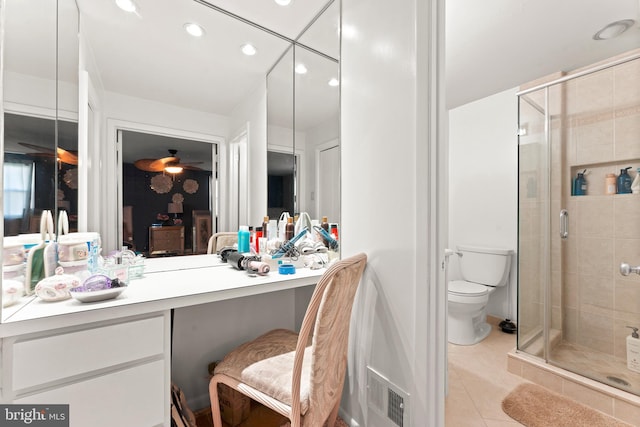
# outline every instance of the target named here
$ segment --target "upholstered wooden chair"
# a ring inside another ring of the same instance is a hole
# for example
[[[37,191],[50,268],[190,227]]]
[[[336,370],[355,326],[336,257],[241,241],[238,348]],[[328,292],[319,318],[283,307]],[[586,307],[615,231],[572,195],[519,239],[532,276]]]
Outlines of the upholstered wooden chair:
[[[221,249],[226,246],[233,246],[238,241],[237,232],[219,232],[212,235],[208,241],[207,254],[216,254]]]
[[[338,413],[346,370],[349,326],[353,302],[367,259],[364,253],[337,262],[327,269],[317,284],[307,309],[299,334],[285,329],[279,329],[268,332],[259,337],[232,350],[215,369],[209,387],[214,427],[222,427],[218,395],[218,384],[224,384],[259,402],[290,419],[292,427],[308,426],[313,427],[327,426],[333,427]]]

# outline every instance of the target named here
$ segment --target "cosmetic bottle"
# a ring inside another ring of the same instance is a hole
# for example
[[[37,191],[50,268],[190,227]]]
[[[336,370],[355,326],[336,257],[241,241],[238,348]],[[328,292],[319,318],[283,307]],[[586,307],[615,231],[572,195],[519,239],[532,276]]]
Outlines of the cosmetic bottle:
[[[606,175],[605,194],[609,195],[613,195],[617,193],[616,181],[616,177],[614,173],[610,173]]]
[[[263,227],[260,226],[255,228],[254,239],[253,244],[254,242],[254,246],[256,253],[260,253],[260,239],[262,239],[263,235]]]
[[[287,219],[287,223],[285,229],[285,240],[287,241],[291,240],[294,236],[295,225],[294,224],[294,218],[290,217],[288,218]]]
[[[323,216],[322,219],[320,226],[322,228],[326,231],[329,232],[329,227],[328,218],[327,216]],[[326,239],[324,238],[322,238],[323,243],[327,248],[329,245]]]
[[[269,216],[264,216],[262,226],[263,237],[267,238],[268,239],[274,237],[269,235]]]
[[[330,227],[330,233],[334,238],[335,240],[339,240],[338,224],[331,224]]]
[[[638,168],[637,171],[636,175],[631,185],[631,190],[633,194],[640,194],[640,168]]]
[[[238,237],[238,253],[246,253],[250,252],[250,236],[249,227],[245,225],[239,226]]]
[[[617,194],[631,194],[631,187],[632,181],[630,176],[627,171],[632,167],[628,167],[620,170],[620,174],[617,179]]]
[[[586,169],[582,172],[578,172],[576,177],[573,182],[573,188],[572,195],[577,196],[587,195],[587,182],[585,178]]]
[[[629,326],[626,327],[632,329],[631,335],[627,336],[626,340],[627,352],[627,365],[628,369],[636,372],[640,373],[640,336],[638,333],[638,328]]]

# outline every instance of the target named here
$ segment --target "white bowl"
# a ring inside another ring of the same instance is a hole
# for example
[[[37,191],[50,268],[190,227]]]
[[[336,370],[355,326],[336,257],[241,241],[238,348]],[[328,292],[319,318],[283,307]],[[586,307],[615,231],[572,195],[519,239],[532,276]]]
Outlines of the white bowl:
[[[101,301],[117,298],[127,287],[118,287],[116,288],[111,288],[100,290],[94,290],[94,291],[78,289],[72,289],[70,293],[73,298],[81,302],[85,303]]]

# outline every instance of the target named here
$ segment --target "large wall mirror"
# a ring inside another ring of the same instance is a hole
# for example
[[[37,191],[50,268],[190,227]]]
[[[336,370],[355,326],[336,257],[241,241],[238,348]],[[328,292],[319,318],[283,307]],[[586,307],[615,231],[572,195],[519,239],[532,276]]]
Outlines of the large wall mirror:
[[[340,85],[339,68],[340,1],[335,1],[328,5],[298,37],[291,49],[287,51],[269,73],[267,81],[268,103],[268,213],[271,218],[277,218],[283,210],[293,214],[308,212],[312,218],[320,219],[326,215],[331,223],[340,223],[339,162],[340,142],[339,129]],[[291,97],[281,97],[280,93],[290,93]]]
[[[148,255],[152,248],[148,229],[160,221],[182,220],[184,255],[203,251],[194,232],[195,216],[209,218],[208,232],[235,230],[239,224],[259,225],[266,213],[267,191],[267,75],[286,54],[302,55],[296,41],[310,47],[310,51],[334,65],[337,79],[339,41],[339,1],[319,0],[282,6],[268,0],[134,0],[135,11],[121,10],[114,0],[4,0],[3,78],[4,156],[4,235],[39,235],[39,213],[44,210],[67,211],[71,230],[100,232],[104,254],[128,245]],[[289,145],[288,154],[298,151],[303,177],[295,187],[296,211],[307,210],[317,217],[311,202],[316,203],[314,146],[300,143],[329,116],[337,122],[337,94],[330,116],[317,114],[317,123],[303,129],[303,109],[284,128],[303,134],[297,146]],[[303,106],[303,99],[293,93],[293,85],[277,96]],[[163,163],[180,163],[184,171],[170,174]],[[336,124],[333,134],[321,137],[322,142],[339,141]],[[324,84],[323,94],[339,93],[339,88]],[[198,24],[204,33],[194,37],[190,23]],[[247,43],[257,50],[252,54],[242,53]],[[297,80],[291,67],[286,73]]]
[[[4,55],[3,85],[4,155],[3,192],[4,236],[16,236],[40,232],[40,217],[43,210],[67,210],[72,221],[77,218],[78,206],[77,178],[78,159],[77,154],[78,132],[77,115],[78,91],[78,11],[74,0],[41,2],[36,0],[5,0]]]

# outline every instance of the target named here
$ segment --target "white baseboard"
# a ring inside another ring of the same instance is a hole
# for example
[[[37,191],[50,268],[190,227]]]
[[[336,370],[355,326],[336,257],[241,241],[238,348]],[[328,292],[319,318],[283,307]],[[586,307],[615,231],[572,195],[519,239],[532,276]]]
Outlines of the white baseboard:
[[[339,416],[351,427],[360,427],[359,423],[352,419],[349,414],[346,413],[342,407],[340,407],[339,412]]]

